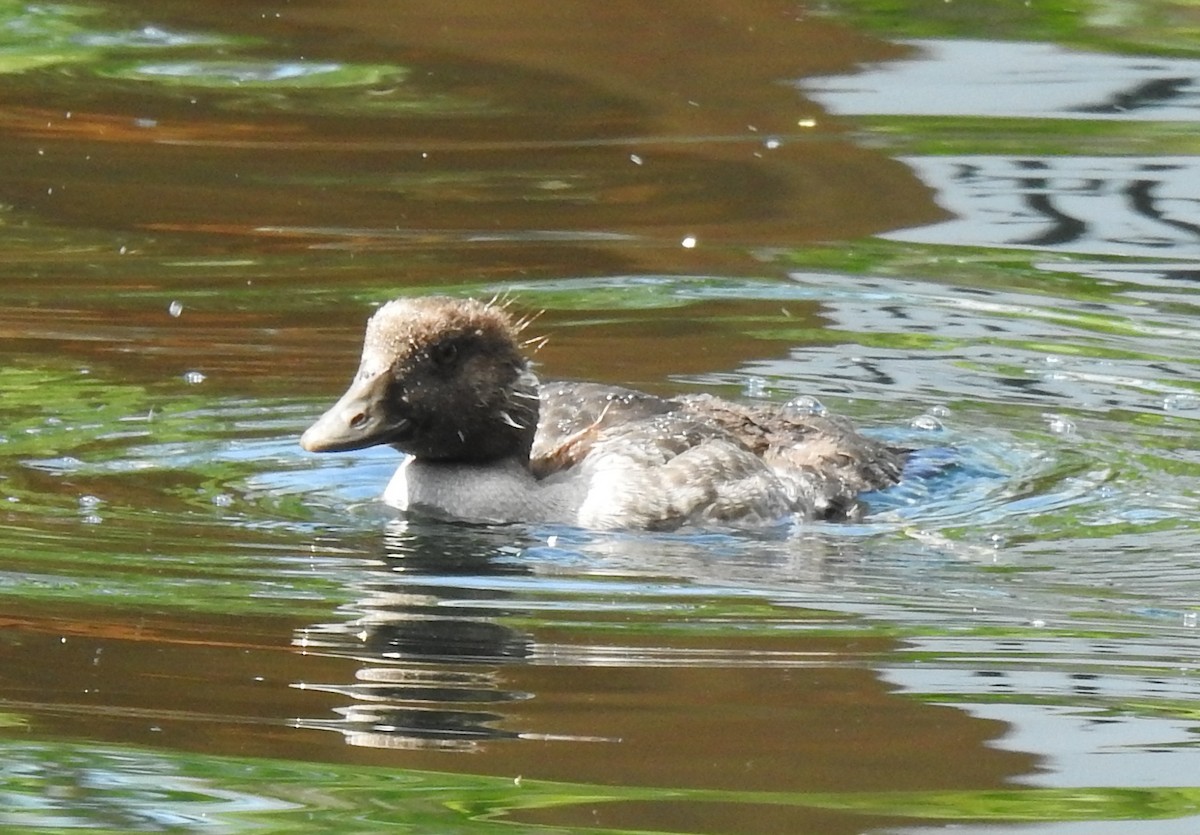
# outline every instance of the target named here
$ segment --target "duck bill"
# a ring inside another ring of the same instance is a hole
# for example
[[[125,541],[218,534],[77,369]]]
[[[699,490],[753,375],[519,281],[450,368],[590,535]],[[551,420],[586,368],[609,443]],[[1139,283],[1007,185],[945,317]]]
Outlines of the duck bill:
[[[393,437],[402,434],[407,424],[406,420],[388,415],[385,408],[388,374],[379,374],[355,380],[339,400],[302,434],[300,445],[309,452],[334,452],[354,450],[390,442]]]

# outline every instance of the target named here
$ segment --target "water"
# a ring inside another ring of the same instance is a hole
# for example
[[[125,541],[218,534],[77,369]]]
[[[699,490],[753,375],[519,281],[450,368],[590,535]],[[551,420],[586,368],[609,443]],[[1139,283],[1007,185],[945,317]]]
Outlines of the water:
[[[1194,49],[1165,14],[1155,28],[1115,7],[1087,18],[960,3],[891,11],[836,3],[815,17],[775,3],[556,4],[553,16],[471,3],[429,12],[382,1],[348,9],[255,5],[0,5],[0,231],[4,236],[0,339],[0,823],[9,829],[455,831],[865,832],[1192,832],[1200,815],[1195,730],[1200,572],[1196,264]],[[871,497],[873,513],[856,525],[813,524],[760,532],[594,533],[559,527],[482,527],[397,517],[375,500],[398,460],[389,449],[311,457],[295,440],[349,380],[371,306],[401,292],[507,295],[550,339],[537,353],[541,373],[674,392],[708,391],[848,414],[874,434],[918,449],[903,485]]]

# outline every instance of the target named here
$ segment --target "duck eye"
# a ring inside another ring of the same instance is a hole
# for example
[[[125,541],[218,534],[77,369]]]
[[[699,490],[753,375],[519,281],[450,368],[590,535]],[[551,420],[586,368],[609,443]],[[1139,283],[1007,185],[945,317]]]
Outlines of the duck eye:
[[[441,342],[434,345],[430,350],[430,357],[436,366],[443,369],[447,369],[455,363],[458,355],[458,347],[456,343],[452,342]]]

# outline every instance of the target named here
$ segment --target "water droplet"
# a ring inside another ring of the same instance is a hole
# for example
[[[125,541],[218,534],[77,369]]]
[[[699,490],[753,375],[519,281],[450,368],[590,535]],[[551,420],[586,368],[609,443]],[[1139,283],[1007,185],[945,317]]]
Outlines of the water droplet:
[[[93,509],[103,504],[103,500],[95,495],[85,494],[79,498],[78,502],[81,509]]]
[[[763,143],[765,148],[769,150],[774,150],[779,148],[782,144],[780,140],[776,138],[770,138]]]
[[[760,399],[765,397],[769,390],[769,385],[767,379],[757,376],[751,376],[746,379],[744,386],[744,397],[755,399]]]
[[[221,507],[230,507],[233,503],[233,497],[226,493],[219,493],[212,497],[211,501],[214,506]]]
[[[1196,612],[1186,612],[1183,616],[1183,626],[1190,628],[1194,628],[1197,626],[1198,616]]]
[[[636,154],[630,154],[629,158],[632,163],[639,166],[643,165],[643,159],[640,155]]]
[[[206,378],[204,374],[198,371],[189,371],[183,374],[184,381],[189,384],[194,385],[202,383]]]
[[[170,316],[177,318],[181,315],[183,308],[182,303],[174,299],[169,305],[168,310]]]
[[[784,413],[799,417],[824,415],[827,411],[825,406],[816,398],[808,395],[799,395],[786,402],[781,409]]]
[[[1048,623],[1043,619],[1034,619],[1030,621],[1030,625],[1036,628],[1044,628]]]
[[[688,249],[692,249],[696,247],[697,243],[697,238],[691,235],[687,235],[681,241],[681,247]]]
[[[932,406],[927,410],[928,414],[938,418],[945,418],[951,416],[951,411],[946,405],[937,404]]]
[[[1047,413],[1042,416],[1046,420],[1049,431],[1055,434],[1064,435],[1071,435],[1076,433],[1076,426],[1073,421],[1063,415],[1051,413]]]

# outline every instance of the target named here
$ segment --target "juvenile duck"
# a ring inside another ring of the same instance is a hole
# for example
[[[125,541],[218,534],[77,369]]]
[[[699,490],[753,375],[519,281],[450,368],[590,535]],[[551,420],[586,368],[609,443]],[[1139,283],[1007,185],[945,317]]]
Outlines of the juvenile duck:
[[[847,420],[788,405],[748,406],[705,395],[663,398],[637,391],[593,383],[539,382],[521,348],[521,326],[501,306],[468,299],[424,297],[398,299],[382,306],[368,321],[360,366],[345,395],[304,433],[299,443],[311,452],[346,451],[385,443],[408,455],[384,491],[384,501],[397,508],[473,522],[556,522],[596,529],[673,529],[686,524],[734,526],[767,525],[794,518],[855,519],[864,512],[858,494],[895,484],[903,468],[905,452],[858,434]]]

